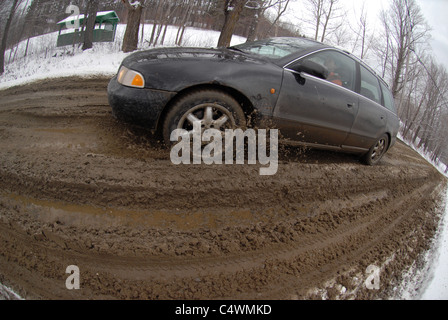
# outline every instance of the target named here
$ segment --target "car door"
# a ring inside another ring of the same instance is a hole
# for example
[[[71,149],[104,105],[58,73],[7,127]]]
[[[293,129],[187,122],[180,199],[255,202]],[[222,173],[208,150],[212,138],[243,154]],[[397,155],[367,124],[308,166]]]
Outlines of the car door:
[[[388,111],[382,104],[382,92],[380,87],[380,83],[377,77],[365,67],[361,65],[360,68],[360,77],[361,79],[359,104],[358,113],[354,122],[350,133],[344,145],[367,149],[369,149],[376,141],[380,136],[386,132],[386,128]]]
[[[348,136],[358,110],[358,101],[359,97],[354,91],[356,84],[356,61],[341,52],[334,50],[322,50],[302,58],[290,64],[285,67],[281,91],[273,114],[275,122],[279,124],[282,139],[283,138],[307,143],[336,146],[341,146]]]

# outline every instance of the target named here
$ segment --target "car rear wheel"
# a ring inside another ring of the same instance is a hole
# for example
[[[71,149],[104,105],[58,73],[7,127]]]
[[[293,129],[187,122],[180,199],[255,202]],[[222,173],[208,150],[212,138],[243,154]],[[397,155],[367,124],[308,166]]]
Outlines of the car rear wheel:
[[[386,152],[389,144],[389,138],[387,134],[383,134],[377,141],[364,156],[363,159],[364,162],[369,165],[374,165],[378,163]]]
[[[184,129],[190,135],[193,131],[193,124],[199,121],[202,133],[207,129],[216,129],[223,132],[227,129],[241,128],[245,128],[246,124],[246,119],[243,111],[238,102],[231,96],[223,92],[216,90],[207,90],[194,91],[180,98],[170,109],[165,118],[163,125],[163,137],[166,144],[171,145],[170,137],[173,130],[178,129]]]

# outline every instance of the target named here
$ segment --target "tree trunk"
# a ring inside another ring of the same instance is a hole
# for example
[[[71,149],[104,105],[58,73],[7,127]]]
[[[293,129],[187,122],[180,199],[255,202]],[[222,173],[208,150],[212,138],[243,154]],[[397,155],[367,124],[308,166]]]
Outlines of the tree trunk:
[[[187,22],[188,23],[191,13],[192,12],[194,3],[190,0],[187,7],[184,11],[185,12],[180,24],[178,30],[176,37],[176,45],[181,46],[186,27]]]
[[[319,0],[313,5],[315,6],[314,11],[315,9],[315,18],[316,16],[315,27],[316,25],[314,39],[316,42],[318,39],[319,30],[321,22],[322,14],[322,8],[323,4],[321,0]]]
[[[131,4],[128,0],[121,0],[126,6],[128,10],[127,21],[127,25],[123,41],[122,51],[126,53],[127,52],[131,52],[136,50],[138,45],[138,40],[140,23],[144,1],[140,0],[140,3]]]
[[[325,22],[323,28],[321,39],[321,42],[324,42],[326,34],[329,21],[331,17],[333,7],[334,3],[332,0],[330,2],[330,6],[328,12],[325,17]]]
[[[236,0],[232,1],[226,1],[224,10],[225,20],[218,42],[218,47],[226,47],[230,45],[231,39],[235,28],[245,4],[246,0]],[[233,5],[233,7],[230,6]]]
[[[261,9],[253,9],[253,16],[250,23],[249,28],[248,36],[247,38],[247,42],[253,41],[256,40],[257,32],[259,23],[259,19],[261,15]]]
[[[84,41],[82,49],[83,51],[89,49],[93,48],[93,34],[95,26],[95,22],[98,9],[98,1],[94,0],[89,0],[87,7],[87,13],[88,15],[86,21],[86,27],[84,33]]]
[[[160,9],[162,6],[162,1],[158,0],[157,5],[153,21],[153,23],[150,40],[149,41],[149,46],[154,45],[155,47],[155,43],[154,42],[156,29],[158,25],[158,19],[160,11]]]
[[[141,43],[144,43],[145,29],[146,17],[147,9],[145,9],[144,11],[143,9],[142,15],[141,28],[142,28],[140,40]]]
[[[11,8],[10,13],[7,20],[3,34],[0,50],[0,75],[4,73],[4,59],[7,43],[7,39],[12,20],[14,16],[17,6],[19,0],[14,0],[13,4]]]

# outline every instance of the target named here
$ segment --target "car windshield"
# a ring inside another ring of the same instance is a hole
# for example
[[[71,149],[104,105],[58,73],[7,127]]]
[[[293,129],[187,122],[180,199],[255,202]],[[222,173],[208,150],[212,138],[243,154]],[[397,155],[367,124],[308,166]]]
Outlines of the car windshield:
[[[273,39],[269,39],[250,42],[230,47],[231,49],[235,49],[244,52],[257,54],[272,59],[280,59],[294,53],[311,47],[316,46],[316,42],[311,41],[303,38],[277,38]]]

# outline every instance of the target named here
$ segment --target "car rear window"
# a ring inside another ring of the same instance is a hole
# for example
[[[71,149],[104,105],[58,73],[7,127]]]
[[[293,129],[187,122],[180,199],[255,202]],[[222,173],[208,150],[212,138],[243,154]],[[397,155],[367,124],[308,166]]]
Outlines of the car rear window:
[[[379,82],[376,76],[366,69],[365,67],[361,66],[361,89],[360,94],[365,97],[379,104],[381,104],[381,91],[380,87]]]
[[[383,94],[384,100],[384,106],[388,109],[395,113],[396,113],[395,105],[394,104],[394,100],[392,95],[389,89],[382,83],[380,83]]]

